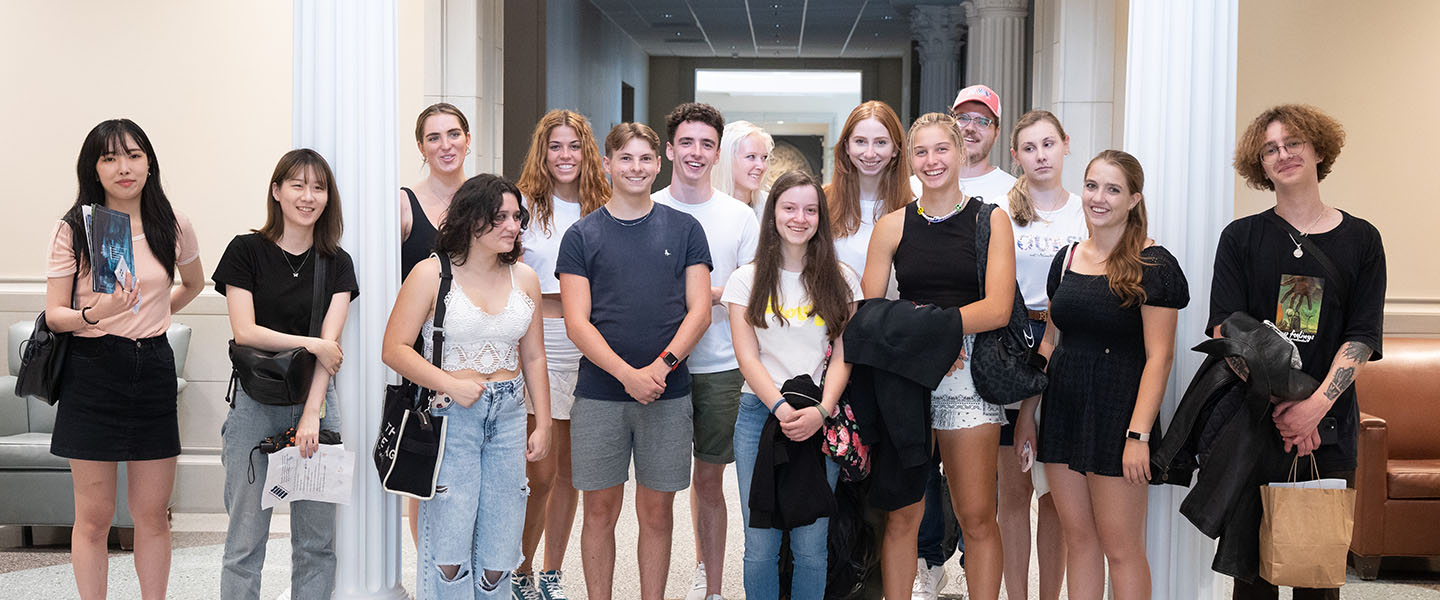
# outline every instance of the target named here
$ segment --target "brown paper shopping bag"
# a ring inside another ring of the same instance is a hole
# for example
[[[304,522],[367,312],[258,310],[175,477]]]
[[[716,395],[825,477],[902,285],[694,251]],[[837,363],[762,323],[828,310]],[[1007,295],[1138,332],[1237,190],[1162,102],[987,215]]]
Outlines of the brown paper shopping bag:
[[[1260,575],[1272,584],[1283,586],[1313,588],[1337,588],[1345,583],[1346,559],[1353,531],[1353,517],[1356,494],[1355,489],[1323,489],[1318,482],[1303,482],[1297,485],[1272,484],[1261,487],[1263,512],[1259,538]],[[1290,483],[1295,482],[1295,464],[1291,464]],[[1312,458],[1312,470],[1318,480],[1318,472]]]

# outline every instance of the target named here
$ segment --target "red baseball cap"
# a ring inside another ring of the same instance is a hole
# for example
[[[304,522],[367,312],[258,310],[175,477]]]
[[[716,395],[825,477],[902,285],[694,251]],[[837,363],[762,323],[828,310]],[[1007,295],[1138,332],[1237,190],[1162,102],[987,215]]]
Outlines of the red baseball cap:
[[[993,90],[986,86],[978,84],[961,89],[958,93],[951,107],[952,113],[961,103],[974,101],[981,103],[991,110],[997,118],[1001,116],[1000,103],[998,96]]]

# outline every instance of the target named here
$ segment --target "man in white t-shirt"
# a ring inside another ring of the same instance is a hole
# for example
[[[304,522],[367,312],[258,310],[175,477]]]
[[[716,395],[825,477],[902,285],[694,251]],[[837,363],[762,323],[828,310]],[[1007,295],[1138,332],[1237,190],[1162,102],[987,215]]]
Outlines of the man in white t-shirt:
[[[760,231],[755,213],[748,205],[711,187],[710,171],[717,159],[724,122],[720,112],[708,104],[684,103],[667,114],[666,157],[672,161],[672,185],[651,195],[655,202],[689,214],[702,224],[711,252],[712,322],[688,359],[692,382],[694,457],[692,484],[692,512],[697,543],[697,569],[688,600],[713,600],[720,597],[728,515],[723,490],[724,466],[734,461],[733,436],[743,381],[732,345],[728,311],[720,302],[724,287],[732,272],[753,260]]]
[[[999,129],[1000,102],[997,94],[985,85],[973,85],[959,91],[950,111],[960,125],[965,161],[959,170],[958,185],[967,196],[982,198],[985,202],[1005,207],[1008,193],[1016,181],[1015,177],[990,163],[989,158],[991,150],[998,139]],[[910,181],[913,193],[919,198],[923,189],[917,176],[912,175]]]

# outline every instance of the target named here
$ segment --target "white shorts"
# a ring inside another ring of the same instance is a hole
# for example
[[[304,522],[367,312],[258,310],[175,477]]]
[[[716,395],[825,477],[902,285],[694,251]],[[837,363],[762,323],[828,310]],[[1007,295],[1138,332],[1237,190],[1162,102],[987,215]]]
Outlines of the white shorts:
[[[932,393],[931,415],[933,428],[939,430],[954,430],[971,428],[992,423],[1003,425],[1007,422],[1003,406],[990,403],[983,400],[976,389],[972,377],[972,366],[967,360],[962,369],[958,369],[943,379],[939,385]],[[964,347],[967,357],[973,353],[974,335],[965,335]]]
[[[543,318],[544,339],[547,361],[547,372],[549,380],[549,391],[552,419],[569,420],[574,401],[574,392],[578,377],[578,369],[581,353],[565,332],[564,318]],[[527,393],[526,398],[527,414],[534,415],[533,401]]]

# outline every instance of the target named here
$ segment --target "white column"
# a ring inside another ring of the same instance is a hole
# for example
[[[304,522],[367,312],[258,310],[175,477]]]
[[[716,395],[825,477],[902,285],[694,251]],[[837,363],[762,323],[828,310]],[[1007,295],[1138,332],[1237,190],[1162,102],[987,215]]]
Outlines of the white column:
[[[1234,147],[1238,0],[1172,2],[1155,0],[1132,0],[1129,7],[1124,148],[1138,158],[1146,170],[1145,192],[1151,235],[1178,258],[1189,282],[1191,304],[1180,313],[1174,364],[1161,414],[1167,422],[1180,396],[1201,362],[1201,356],[1189,349],[1204,338],[1202,331],[1207,318],[1214,253],[1220,232],[1233,216],[1234,175],[1231,162]],[[1147,548],[1155,598],[1221,599],[1230,583],[1210,570],[1216,544],[1198,532],[1177,510],[1188,490],[1170,486],[1151,488],[1147,514]]]
[[[467,173],[501,173],[503,165],[503,51],[504,27],[503,0],[425,0],[426,35],[425,40],[424,99],[426,105],[441,102],[453,104],[465,115],[471,127],[472,140],[465,166]]]
[[[1036,3],[1034,82],[1033,108],[1050,110],[1059,118],[1070,138],[1071,155],[1063,175],[1065,188],[1079,193],[1086,163],[1101,150],[1119,146],[1114,137],[1115,101],[1115,35],[1116,11],[1115,0],[1040,0]]]
[[[380,361],[382,333],[398,286],[399,215],[396,202],[397,8],[395,0],[347,2],[340,0],[297,0],[294,5],[294,66],[293,145],[314,148],[329,160],[336,177],[346,223],[341,245],[351,254],[363,294],[352,304],[342,340],[347,365],[336,376],[345,445],[357,458],[351,503],[337,510],[337,599],[397,599],[407,597],[400,583],[399,509],[395,497],[382,492],[368,453],[378,429],[383,390],[390,373]]]
[[[958,89],[959,50],[962,42],[961,27],[964,17],[963,10],[958,6],[917,5],[911,10],[911,36],[917,42],[921,74],[920,113],[937,112],[947,113]]]
[[[984,84],[996,92],[1001,98],[1001,115],[997,141],[991,152],[991,162],[1003,169],[1010,170],[1009,137],[1011,128],[1025,109],[1025,57],[1026,23],[1028,0],[967,0],[960,5],[965,9],[968,26],[966,85]]]

